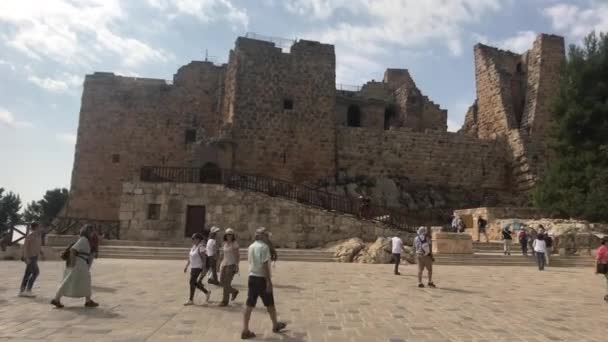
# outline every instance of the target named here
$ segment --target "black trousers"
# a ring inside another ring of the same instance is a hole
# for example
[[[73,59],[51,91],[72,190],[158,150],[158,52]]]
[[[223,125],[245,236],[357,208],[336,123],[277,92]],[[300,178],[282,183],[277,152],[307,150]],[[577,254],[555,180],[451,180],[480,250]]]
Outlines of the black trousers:
[[[189,286],[190,284],[190,291],[189,300],[191,301],[193,300],[196,288],[197,288],[206,294],[208,291],[204,286],[202,283],[202,278],[200,281],[199,279],[200,273],[201,275],[202,269],[200,268],[191,268]]]
[[[212,275],[211,279],[209,279],[209,283],[213,283],[217,284],[219,283],[217,273],[217,260],[215,256],[210,256],[208,257],[207,258],[207,269],[211,271],[211,275]]]
[[[397,274],[399,272],[398,269],[399,268],[400,260],[401,259],[400,254],[393,253],[392,256],[393,256],[394,268],[394,273]]]

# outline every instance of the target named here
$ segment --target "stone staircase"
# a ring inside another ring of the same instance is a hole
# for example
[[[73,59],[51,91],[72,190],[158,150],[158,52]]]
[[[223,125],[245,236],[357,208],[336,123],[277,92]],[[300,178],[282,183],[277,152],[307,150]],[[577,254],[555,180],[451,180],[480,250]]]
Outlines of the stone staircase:
[[[127,259],[181,260],[186,260],[191,243],[187,240],[181,242],[143,241],[113,240],[105,240],[100,247],[100,258]],[[444,254],[435,256],[436,264],[440,265],[479,266],[519,266],[536,267],[535,258],[530,255],[524,257],[518,249],[513,248],[511,256],[504,256],[502,250],[502,242],[479,243],[474,242],[474,255],[454,255]],[[332,253],[321,249],[277,249],[280,261],[323,262],[334,262],[335,260]],[[554,254],[551,259],[551,267],[587,267],[592,268],[594,264],[593,258],[589,256],[579,256],[561,257]],[[61,246],[52,246],[59,254],[69,242],[66,240]],[[241,259],[246,260],[246,249],[240,249]]]
[[[128,259],[144,259],[167,260],[186,260],[191,246],[189,241],[179,242],[136,241],[120,240],[106,240],[100,247],[99,258]],[[319,249],[277,249],[279,261],[330,262],[334,262],[333,254]],[[241,249],[240,252],[241,259],[245,260],[247,257],[247,249]],[[64,250],[66,246],[54,246],[53,248],[59,252]]]
[[[481,243],[475,242],[473,243],[474,255],[450,255],[444,254],[435,256],[436,263],[440,265],[464,265],[487,266],[536,266],[536,259],[530,254],[526,257],[522,256],[518,245],[513,245],[510,257],[503,255],[503,246],[502,242]],[[551,266],[556,267],[593,267],[594,261],[592,257],[588,256],[575,256],[563,257],[553,254],[551,258]]]

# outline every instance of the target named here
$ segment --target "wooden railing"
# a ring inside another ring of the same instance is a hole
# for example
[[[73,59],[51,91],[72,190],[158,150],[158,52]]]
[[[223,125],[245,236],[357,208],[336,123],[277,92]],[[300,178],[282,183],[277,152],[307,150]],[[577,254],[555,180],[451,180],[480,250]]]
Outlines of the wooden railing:
[[[435,224],[438,220],[437,216],[443,213],[436,210],[426,211],[409,211],[399,208],[393,208],[365,203],[361,200],[337,195],[304,185],[276,179],[254,175],[241,174],[230,170],[170,167],[142,167],[140,177],[141,181],[150,182],[196,183],[215,184],[221,184],[233,189],[254,191],[299,202],[303,204],[339,213],[353,215],[360,218],[378,221],[398,230],[414,232],[418,225]]]
[[[98,233],[103,235],[105,239],[120,239],[120,222],[113,220],[94,220],[85,218],[67,217],[57,217],[51,225],[51,229],[46,233],[53,233],[61,235],[78,235],[81,228],[86,224],[90,224],[96,229]]]

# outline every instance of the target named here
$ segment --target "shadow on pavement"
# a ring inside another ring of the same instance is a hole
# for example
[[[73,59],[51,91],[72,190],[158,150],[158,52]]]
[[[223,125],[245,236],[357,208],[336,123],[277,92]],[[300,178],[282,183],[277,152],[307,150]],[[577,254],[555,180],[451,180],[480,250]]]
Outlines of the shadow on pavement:
[[[118,318],[123,315],[113,312],[109,309],[106,309],[102,307],[95,308],[73,307],[67,307],[67,306],[62,309],[56,309],[58,310],[67,311],[71,312],[85,316],[95,318],[109,319]]]
[[[477,294],[480,292],[461,289],[451,288],[441,287],[437,287],[438,290],[441,290],[451,292],[467,294]]]
[[[116,291],[116,289],[107,287],[99,286],[92,286],[92,291],[96,292],[109,293],[115,293]]]

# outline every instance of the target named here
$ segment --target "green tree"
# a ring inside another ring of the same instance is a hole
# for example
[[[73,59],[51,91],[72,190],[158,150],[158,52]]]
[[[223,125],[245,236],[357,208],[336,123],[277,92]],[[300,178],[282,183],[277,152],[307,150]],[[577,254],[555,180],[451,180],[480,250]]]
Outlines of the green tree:
[[[559,214],[596,221],[608,221],[608,35],[592,33],[586,37],[582,46],[570,46],[560,85],[559,92],[555,98],[553,110],[554,120],[550,135],[550,146],[554,155],[546,173],[537,186],[533,195],[535,204]]]
[[[25,223],[30,223],[36,221],[40,221],[40,220],[42,216],[42,207],[39,202],[41,201],[31,201],[26,207],[22,215],[22,218]]]
[[[42,199],[38,201],[33,201],[28,204],[24,212],[23,217],[25,222],[37,221],[44,225],[49,225],[52,221],[59,213],[66,203],[68,196],[68,190],[64,188],[57,188],[46,192]]]
[[[17,195],[12,192],[4,193],[4,189],[0,187],[0,235],[7,231],[11,228],[19,224],[21,217],[19,212],[21,208],[21,201],[18,195]]]

